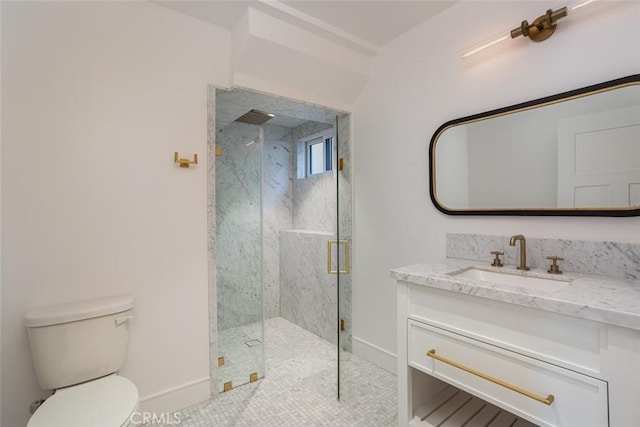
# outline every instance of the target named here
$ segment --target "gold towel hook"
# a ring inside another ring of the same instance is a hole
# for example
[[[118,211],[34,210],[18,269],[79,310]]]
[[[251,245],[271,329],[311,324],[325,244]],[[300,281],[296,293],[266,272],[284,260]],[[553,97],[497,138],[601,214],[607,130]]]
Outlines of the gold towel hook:
[[[198,155],[194,154],[193,160],[192,160],[185,158],[179,158],[179,154],[178,152],[174,152],[174,162],[179,164],[181,168],[189,168],[191,164],[198,164]]]

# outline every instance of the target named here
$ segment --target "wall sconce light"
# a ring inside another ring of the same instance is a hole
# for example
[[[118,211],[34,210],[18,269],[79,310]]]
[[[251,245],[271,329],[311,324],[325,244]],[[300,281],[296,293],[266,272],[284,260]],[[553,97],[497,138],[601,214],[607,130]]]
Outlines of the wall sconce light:
[[[534,20],[532,24],[529,24],[527,20],[522,21],[521,26],[510,31],[511,38],[516,38],[520,36],[529,37],[532,41],[539,42],[544,41],[554,33],[557,26],[557,21],[561,18],[566,17],[568,13],[567,7],[563,7],[554,11],[551,9],[547,10],[546,14],[541,16]]]
[[[559,20],[597,0],[583,0],[573,5],[560,8],[556,10],[549,9],[545,14],[535,19],[531,24],[525,19],[519,27],[513,29],[507,34],[502,33],[477,47],[471,48],[464,51],[460,55],[463,60],[487,48],[511,38],[516,38],[520,36],[528,37],[531,41],[539,42],[543,41],[550,37],[555,31],[558,19]]]

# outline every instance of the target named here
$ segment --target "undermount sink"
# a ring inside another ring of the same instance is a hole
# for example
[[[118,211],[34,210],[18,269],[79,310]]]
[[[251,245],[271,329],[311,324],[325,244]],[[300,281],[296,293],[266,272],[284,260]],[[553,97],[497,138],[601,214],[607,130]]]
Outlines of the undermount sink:
[[[536,290],[551,291],[559,290],[570,283],[572,279],[568,278],[557,279],[553,278],[548,278],[535,276],[530,273],[511,272],[505,271],[503,272],[491,271],[473,267],[458,272],[450,273],[451,276],[475,280],[493,284],[504,285]]]

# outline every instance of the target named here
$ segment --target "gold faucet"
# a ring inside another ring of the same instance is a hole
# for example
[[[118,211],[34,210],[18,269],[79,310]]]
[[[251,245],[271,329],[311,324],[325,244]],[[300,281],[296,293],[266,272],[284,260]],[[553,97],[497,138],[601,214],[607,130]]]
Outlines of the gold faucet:
[[[515,235],[510,238],[509,246],[516,246],[516,242],[520,240],[520,264],[516,269],[523,270],[529,270],[526,264],[526,240],[524,236],[520,234],[521,235]]]

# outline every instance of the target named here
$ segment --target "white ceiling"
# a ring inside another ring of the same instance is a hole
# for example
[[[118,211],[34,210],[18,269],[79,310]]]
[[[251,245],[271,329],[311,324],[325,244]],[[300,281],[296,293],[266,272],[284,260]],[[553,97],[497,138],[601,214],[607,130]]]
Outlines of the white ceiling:
[[[418,1],[388,0],[386,1],[284,1],[284,3],[300,11],[378,46],[382,46],[452,5],[453,1]]]
[[[249,5],[265,11],[272,7],[275,13],[282,13],[283,9],[293,8],[298,12],[297,17],[321,25],[324,30],[333,28],[340,32],[345,32],[372,45],[380,47],[452,5],[456,1],[435,1],[431,0],[413,1],[398,0],[356,1],[347,0],[343,1],[285,1],[281,2],[265,0],[259,1],[230,1],[166,0],[155,0],[154,3],[231,30]]]
[[[211,0],[207,1],[175,0],[152,0],[151,2],[202,20],[230,30],[231,30],[247,8],[253,2],[245,1],[223,1]]]

